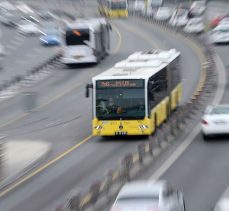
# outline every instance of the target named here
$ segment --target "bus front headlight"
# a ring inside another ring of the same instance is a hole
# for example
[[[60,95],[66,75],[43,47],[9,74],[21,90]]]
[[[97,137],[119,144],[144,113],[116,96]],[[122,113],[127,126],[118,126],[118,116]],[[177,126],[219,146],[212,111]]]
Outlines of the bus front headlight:
[[[94,129],[99,130],[103,129],[102,128],[102,126],[100,125],[96,126],[95,125]]]
[[[148,125],[145,125],[143,124],[139,126],[141,130],[148,129]]]

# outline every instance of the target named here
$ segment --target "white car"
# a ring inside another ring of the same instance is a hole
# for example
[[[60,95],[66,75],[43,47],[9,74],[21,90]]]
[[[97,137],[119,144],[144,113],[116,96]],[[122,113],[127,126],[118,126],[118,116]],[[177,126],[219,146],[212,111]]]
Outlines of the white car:
[[[205,111],[203,118],[202,116],[201,125],[203,138],[206,139],[210,136],[215,135],[225,134],[229,134],[229,105],[225,105],[208,106]]]
[[[222,196],[218,201],[214,209],[214,211],[228,211],[229,209],[229,188],[227,188],[225,192],[224,192]]]
[[[159,7],[157,11],[154,16],[154,19],[161,21],[167,21],[171,16],[171,10],[167,7]]]
[[[132,211],[139,210],[143,211],[158,210],[169,211],[173,210],[180,211],[185,211],[185,205],[183,195],[180,191],[176,191],[171,188],[166,181],[150,181],[136,181],[125,184],[120,191],[110,211],[125,210]]]
[[[184,28],[184,31],[188,33],[197,33],[195,34],[203,32],[205,28],[205,26],[203,22],[203,19],[198,17],[190,19]]]
[[[172,16],[169,21],[169,24],[173,26],[182,27],[186,25],[189,19],[188,18],[188,10],[184,9],[179,9],[175,11],[172,15]]]
[[[194,16],[199,16],[203,14],[205,12],[206,8],[206,2],[204,1],[193,1],[193,3],[191,5],[190,9],[190,13]]]
[[[229,17],[226,17],[222,19],[219,23],[219,25],[229,25]]]
[[[229,43],[229,25],[223,25],[221,24],[219,25],[210,32],[210,38],[211,42],[216,44],[225,43]]]
[[[18,25],[18,29],[20,33],[27,35],[37,35],[41,33],[41,31],[38,26],[37,24],[36,24],[31,21],[27,20],[22,20]]]

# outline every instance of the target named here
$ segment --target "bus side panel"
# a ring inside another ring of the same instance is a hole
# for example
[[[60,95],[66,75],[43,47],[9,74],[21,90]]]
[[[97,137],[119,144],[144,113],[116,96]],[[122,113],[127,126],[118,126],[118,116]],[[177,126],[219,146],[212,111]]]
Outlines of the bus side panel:
[[[182,85],[181,83],[179,84],[172,90],[171,95],[171,110],[175,110],[180,102],[182,97]]]
[[[167,97],[164,99],[159,103],[158,104],[154,109],[153,108],[151,113],[155,113],[156,117],[156,125],[159,126],[167,119],[168,112],[167,109],[168,111],[167,107],[169,100],[169,98]]]

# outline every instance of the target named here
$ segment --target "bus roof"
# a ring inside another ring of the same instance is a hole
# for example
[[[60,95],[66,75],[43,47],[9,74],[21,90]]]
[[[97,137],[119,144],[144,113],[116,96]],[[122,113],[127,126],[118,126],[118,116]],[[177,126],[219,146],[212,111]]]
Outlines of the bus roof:
[[[129,56],[126,60],[124,60],[118,63],[113,67],[96,76],[92,79],[93,81],[97,80],[118,79],[147,79],[158,72],[165,67],[172,61],[180,55],[180,52],[176,51],[175,49],[171,49],[173,50],[173,55],[171,50],[167,51],[165,51],[159,50],[158,57],[150,58],[143,60],[139,59],[133,60],[128,60]],[[162,53],[166,53],[171,52],[170,56],[166,57],[166,60],[165,58],[161,58]],[[141,55],[146,55],[146,53],[141,52]],[[138,52],[137,51],[136,55],[140,53]],[[134,55],[136,54],[131,54]]]
[[[179,55],[176,54],[181,54],[175,49],[171,49],[169,50],[158,50],[142,51],[136,52],[130,55],[127,59],[129,61],[146,61],[154,59],[157,59],[168,62],[172,61],[172,60]]]

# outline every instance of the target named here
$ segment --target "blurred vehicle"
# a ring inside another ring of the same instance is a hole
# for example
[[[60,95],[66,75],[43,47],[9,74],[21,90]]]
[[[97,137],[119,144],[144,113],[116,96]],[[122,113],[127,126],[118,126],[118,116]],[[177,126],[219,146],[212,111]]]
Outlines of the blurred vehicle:
[[[199,16],[203,14],[205,12],[206,8],[206,2],[204,1],[193,1],[193,3],[191,5],[190,9],[190,13],[195,16]]]
[[[41,44],[47,46],[51,46],[60,45],[61,43],[61,36],[59,31],[57,30],[59,29],[53,28],[49,28],[42,31],[43,36],[42,34],[40,37],[40,40]]]
[[[185,204],[184,200],[183,195],[180,191],[175,190],[165,181],[136,181],[125,184],[120,191],[110,211],[124,210],[133,211],[137,210],[146,211],[156,210],[165,211],[172,211],[170,210],[179,211],[185,211]]]
[[[5,25],[8,26],[17,26],[18,23],[21,19],[20,15],[16,12],[11,12],[3,10],[0,10],[0,22]]]
[[[93,18],[89,19],[79,19],[74,22],[67,25],[65,31],[61,61],[63,63],[69,65],[83,63],[98,63],[102,59],[109,53],[110,47],[110,34],[111,26],[105,18]]]
[[[188,18],[188,11],[187,9],[179,8],[172,14],[172,16],[169,21],[169,24],[173,26],[182,27],[186,25],[189,19]]]
[[[229,43],[229,25],[219,25],[213,29],[210,33],[210,38],[211,42],[216,44],[223,43]]]
[[[214,209],[214,211],[228,211],[229,209],[229,188],[226,189],[226,190],[216,204],[216,205]]]
[[[14,4],[15,6],[21,13],[29,15],[34,15],[35,13],[33,9],[25,3],[21,1],[16,1]]]
[[[11,12],[14,11],[16,11],[17,10],[15,6],[13,5],[15,4],[13,4],[8,1],[4,1],[0,2],[0,9]]]
[[[161,21],[165,21],[169,20],[169,19],[171,16],[171,10],[167,7],[159,7],[157,11],[154,16],[154,19]]]
[[[134,5],[134,11],[137,13],[144,13],[145,9],[145,2],[142,0],[135,0]]]
[[[56,17],[51,11],[47,9],[42,9],[44,10],[37,11],[38,16],[42,19],[44,20],[48,20],[48,21],[52,20]]]
[[[99,5],[98,6],[98,10],[101,15],[111,18],[124,18],[128,17],[128,1],[126,0],[98,0]]]
[[[188,33],[202,33],[204,31],[205,27],[204,22],[203,24],[203,19],[199,17],[194,18],[190,19],[184,28],[184,31]]]
[[[210,22],[210,27],[213,28],[217,26],[224,18],[228,18],[229,16],[229,11],[224,14],[220,15],[219,15],[213,18]]]
[[[148,4],[153,8],[158,7],[162,7],[164,3],[164,1],[162,0],[148,0]]]
[[[37,35],[41,33],[41,32],[37,24],[36,24],[31,21],[27,20],[23,20],[19,22],[18,27],[19,33],[21,33],[27,35]]]
[[[204,139],[206,139],[210,136],[214,135],[229,134],[229,105],[223,104],[225,105],[208,106],[205,111],[201,121],[202,134]]]
[[[229,17],[225,17],[218,23],[221,25],[229,25]]]

